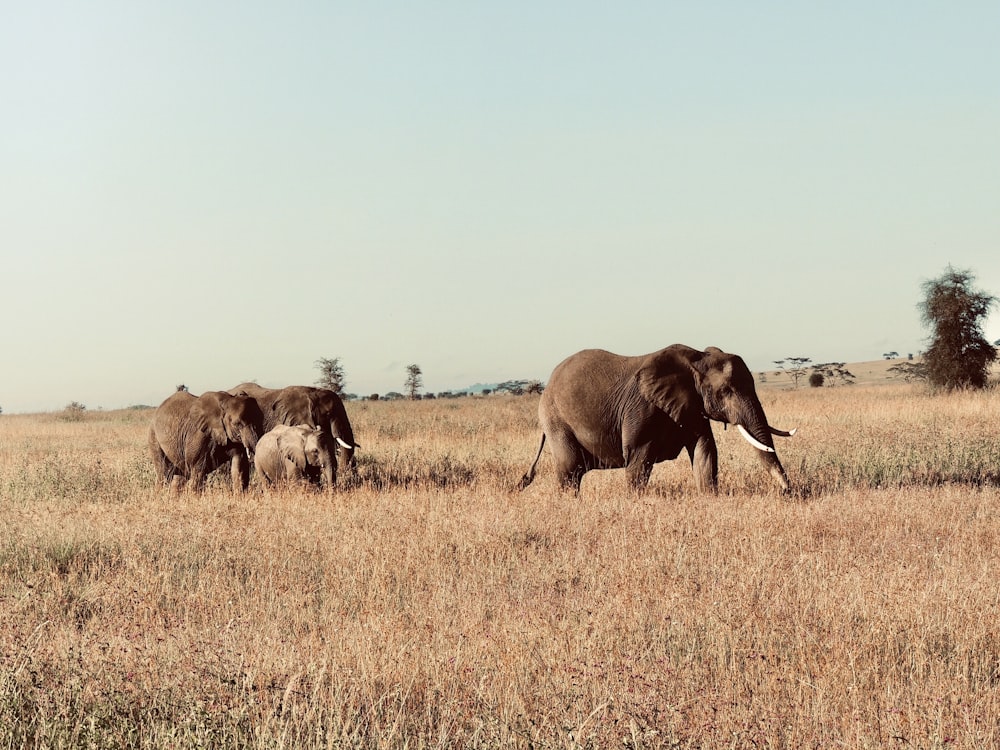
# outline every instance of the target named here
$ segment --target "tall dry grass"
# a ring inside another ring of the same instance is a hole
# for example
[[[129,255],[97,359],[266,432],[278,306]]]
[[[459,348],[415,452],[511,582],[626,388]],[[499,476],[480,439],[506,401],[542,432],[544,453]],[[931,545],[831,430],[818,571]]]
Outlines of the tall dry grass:
[[[801,431],[777,447],[798,493],[783,498],[739,436],[719,429],[720,494],[698,495],[686,459],[657,466],[648,493],[630,495],[621,472],[591,472],[578,498],[556,491],[548,457],[528,491],[509,490],[531,462],[538,440],[534,397],[348,405],[362,451],[358,485],[330,496],[298,490],[230,495],[221,476],[200,496],[157,489],[144,448],[149,412],[101,412],[70,423],[58,415],[0,416],[0,747],[371,747],[1000,748],[1000,637],[998,626],[1000,555],[1000,393],[929,396],[908,385],[763,392],[771,423]]]

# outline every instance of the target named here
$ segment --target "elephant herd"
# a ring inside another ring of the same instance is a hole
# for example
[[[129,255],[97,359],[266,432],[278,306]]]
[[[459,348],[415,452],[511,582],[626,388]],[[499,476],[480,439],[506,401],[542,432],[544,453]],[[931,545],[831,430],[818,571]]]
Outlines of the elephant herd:
[[[654,465],[687,452],[699,491],[716,491],[719,459],[710,421],[734,425],[749,442],[782,491],[791,487],[775,451],[772,435],[788,437],[794,434],[770,426],[755,390],[753,376],[742,359],[712,346],[703,351],[678,343],[647,355],[624,356],[593,348],[572,355],[556,366],[540,399],[538,412],[542,433],[537,455],[517,486],[522,490],[532,482],[546,441],[550,443],[560,486],[578,492],[585,472],[596,469],[624,468],[631,488],[645,488]],[[264,482],[306,480],[333,489],[339,472],[354,472],[356,443],[344,405],[338,395],[327,389],[304,386],[270,389],[246,382],[227,391],[211,391],[196,397],[182,390],[172,395],[155,411],[149,435],[149,447],[159,479],[169,485],[178,477],[201,489],[207,474],[229,462],[234,492],[248,488],[251,462]]]
[[[327,389],[304,386],[269,389],[253,383],[244,383],[226,391],[208,391],[197,397],[185,391],[178,391],[169,397],[155,410],[149,433],[149,447],[158,479],[165,484],[186,482],[195,490],[201,489],[208,474],[226,463],[230,463],[233,489],[238,493],[248,488],[251,462],[265,482],[308,480],[332,489],[335,485],[338,471],[354,471],[357,444],[343,403],[337,394]]]

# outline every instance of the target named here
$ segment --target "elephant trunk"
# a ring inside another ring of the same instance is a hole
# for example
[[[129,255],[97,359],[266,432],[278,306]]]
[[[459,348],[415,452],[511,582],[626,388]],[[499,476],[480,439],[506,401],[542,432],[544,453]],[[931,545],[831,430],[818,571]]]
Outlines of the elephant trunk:
[[[332,492],[336,486],[337,466],[334,456],[331,455],[329,459],[322,464],[321,471],[323,482],[328,492]]]
[[[346,444],[351,447],[345,447],[338,437],[337,442],[337,464],[338,470],[343,477],[352,477],[356,472],[356,461],[354,455],[355,446],[352,444]]]
[[[344,424],[338,424],[335,420],[331,425],[337,459],[337,469],[343,477],[353,477],[356,473],[356,464],[355,451],[359,446],[355,442],[353,432],[345,415]]]
[[[784,492],[791,488],[787,476],[778,458],[774,446],[772,435],[773,429],[768,424],[762,406],[754,399],[754,403],[744,404],[735,422],[739,431],[747,441],[757,449],[759,457]],[[782,434],[779,430],[776,434]]]
[[[252,462],[259,439],[259,436],[257,432],[252,426],[246,429],[241,437],[241,441],[245,448],[247,456]]]

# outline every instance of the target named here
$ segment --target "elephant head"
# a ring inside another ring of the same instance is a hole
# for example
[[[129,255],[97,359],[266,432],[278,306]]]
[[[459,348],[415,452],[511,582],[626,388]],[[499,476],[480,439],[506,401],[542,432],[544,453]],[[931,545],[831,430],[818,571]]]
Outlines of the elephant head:
[[[281,433],[278,440],[278,447],[284,460],[289,464],[286,474],[290,476],[303,476],[316,484],[335,460],[335,450],[331,444],[329,438],[320,427],[297,426],[286,430]]]
[[[788,479],[775,451],[772,435],[790,436],[795,431],[787,432],[770,427],[756,392],[753,376],[741,357],[710,346],[704,352],[679,344],[650,355],[635,375],[641,396],[669,415],[673,421],[682,426],[708,419],[736,426],[743,437],[758,451],[758,455],[783,490],[789,489]]]
[[[251,460],[260,436],[263,432],[263,415],[259,406],[253,398],[243,393],[234,396],[218,391],[219,403],[221,414],[221,426],[229,443],[236,443],[243,446],[247,455]]]

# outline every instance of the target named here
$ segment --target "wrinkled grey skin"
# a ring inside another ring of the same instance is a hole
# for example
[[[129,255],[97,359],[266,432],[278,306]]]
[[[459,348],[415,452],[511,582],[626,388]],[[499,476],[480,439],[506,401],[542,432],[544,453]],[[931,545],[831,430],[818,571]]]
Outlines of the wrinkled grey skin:
[[[622,356],[601,350],[586,350],[570,356],[555,368],[539,403],[539,418],[543,433],[538,455],[519,485],[522,489],[532,482],[546,439],[550,441],[560,485],[578,492],[583,475],[591,469],[625,468],[630,486],[637,490],[647,485],[654,463],[676,458],[683,449],[689,454],[698,490],[715,492],[717,488],[718,456],[710,420],[741,426],[757,441],[772,450],[756,452],[783,491],[790,489],[787,476],[773,448],[772,434],[789,435],[770,427],[755,390],[753,376],[741,358],[712,347],[702,351],[678,344],[644,356]]]
[[[249,481],[248,456],[252,456],[263,430],[263,416],[257,402],[249,396],[210,391],[197,397],[185,391],[178,391],[166,399],[154,412],[150,429],[148,443],[155,470],[160,481],[169,486],[177,480],[178,489],[186,482],[195,491],[202,490],[207,475],[222,465],[232,462],[232,485],[235,493],[246,489]],[[236,456],[243,456],[244,462],[232,461]]]
[[[359,447],[355,442],[352,428],[342,401],[336,393],[327,389],[305,386],[290,386],[280,389],[263,388],[255,383],[244,383],[231,389],[228,393],[246,393],[257,401],[263,414],[265,433],[279,425],[319,427],[327,439],[322,448],[330,453],[323,460],[322,477],[328,488],[333,488],[336,483],[338,467],[342,474],[349,476],[356,472],[355,449]]]
[[[278,425],[261,437],[254,455],[254,465],[260,476],[269,484],[288,482],[308,481],[318,484],[326,467],[326,462],[333,460],[334,451],[329,443],[329,437],[318,427]]]

